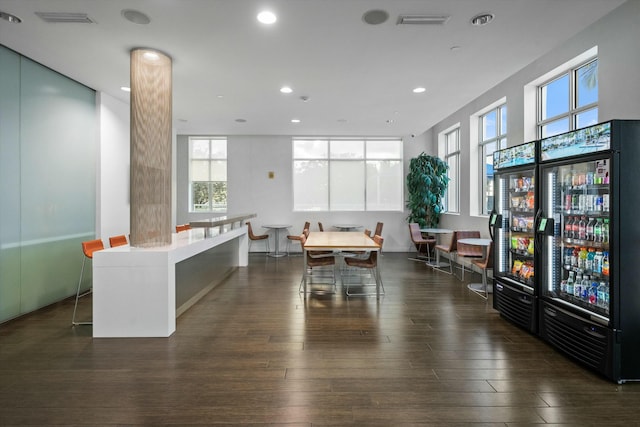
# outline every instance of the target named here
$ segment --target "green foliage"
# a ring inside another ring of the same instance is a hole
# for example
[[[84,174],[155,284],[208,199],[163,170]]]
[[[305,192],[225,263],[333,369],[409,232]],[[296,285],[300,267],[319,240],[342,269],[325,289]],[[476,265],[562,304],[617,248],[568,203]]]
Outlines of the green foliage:
[[[439,223],[439,218],[443,208],[442,199],[444,196],[448,185],[449,179],[447,175],[448,165],[444,161],[437,157],[427,155],[423,152],[417,157],[410,160],[409,173],[406,178],[408,193],[408,198],[406,205],[410,212],[407,218],[408,223],[416,222],[422,227],[437,227]]]

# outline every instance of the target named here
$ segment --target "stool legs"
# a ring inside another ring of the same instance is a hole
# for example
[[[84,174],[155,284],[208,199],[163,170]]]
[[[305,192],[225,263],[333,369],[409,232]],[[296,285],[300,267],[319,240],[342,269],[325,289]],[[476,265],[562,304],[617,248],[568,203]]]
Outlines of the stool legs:
[[[72,326],[81,325],[92,325],[92,322],[77,322],[75,321],[78,302],[79,298],[86,295],[92,291],[90,290],[86,292],[81,295],[80,291],[83,275],[85,264],[87,257],[84,255],[83,259],[80,276],[77,289],[73,314],[72,319]]]

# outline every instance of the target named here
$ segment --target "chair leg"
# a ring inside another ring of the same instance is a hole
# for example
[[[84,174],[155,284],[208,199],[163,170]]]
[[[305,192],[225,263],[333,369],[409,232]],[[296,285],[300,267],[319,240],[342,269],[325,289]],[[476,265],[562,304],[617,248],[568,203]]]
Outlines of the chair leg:
[[[78,304],[79,298],[88,294],[92,291],[90,290],[86,292],[81,295],[80,291],[83,275],[86,260],[86,256],[83,256],[83,261],[82,263],[81,272],[78,284],[74,308],[72,319],[72,326],[81,325],[92,325],[92,322],[75,322],[77,308]]]

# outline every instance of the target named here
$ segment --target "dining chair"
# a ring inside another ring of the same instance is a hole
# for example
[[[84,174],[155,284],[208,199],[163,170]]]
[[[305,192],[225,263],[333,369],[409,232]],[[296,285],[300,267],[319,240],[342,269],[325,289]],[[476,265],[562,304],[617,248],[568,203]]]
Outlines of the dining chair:
[[[324,230],[323,226],[321,222],[318,222],[318,225],[319,231],[323,232]]]
[[[109,241],[110,247],[114,247],[127,245],[128,244],[127,239],[125,235],[120,235],[116,236],[113,236],[109,237]]]
[[[485,299],[489,298],[488,297],[488,287],[487,270],[493,269],[493,242],[491,242],[487,248],[487,255],[482,259],[476,259],[472,260],[473,265],[480,269],[482,277],[482,282],[484,293],[481,293],[473,289],[471,290],[476,293]]]
[[[373,234],[375,237],[375,235],[382,236],[383,222],[377,222],[375,230]]]
[[[350,273],[353,271],[357,272],[358,270],[366,272],[365,274],[357,274],[353,275],[349,274],[349,277],[355,276],[360,278],[360,282],[355,284],[348,280],[342,282],[346,282],[346,296],[377,296],[376,292],[370,293],[365,292],[357,293],[350,292],[350,288],[354,285],[359,288],[370,286],[376,286],[376,282],[380,284],[380,294],[384,295],[385,292],[381,277],[379,273],[378,257],[379,257],[378,251],[369,251],[369,256],[365,258],[355,257],[349,257],[344,259],[346,265],[351,268]],[[379,245],[381,250],[384,240],[382,237],[378,235],[374,235],[373,240]],[[373,283],[364,283],[362,282],[367,275],[373,279]]]
[[[416,258],[420,261],[427,260],[431,260],[431,246],[436,244],[436,237],[429,237],[425,238],[420,230],[420,227],[418,223],[409,223],[408,225],[410,233],[410,237],[413,244],[416,250]],[[426,257],[422,255],[423,249],[426,254]]]
[[[287,244],[287,255],[290,255],[290,246],[293,241],[299,241],[300,239],[300,235],[288,235],[287,238],[288,239]],[[310,225],[310,221],[306,221],[303,228],[303,233],[305,232],[304,231],[309,229]]]
[[[81,294],[80,291],[82,283],[84,269],[86,260],[88,259],[92,260],[94,252],[99,251],[104,249],[104,245],[101,239],[96,239],[94,240],[86,241],[81,243],[83,254],[83,259],[82,263],[80,276],[78,284],[73,313],[72,320],[72,326],[81,325],[90,325],[93,323],[91,321],[85,322],[76,322],[76,314],[79,298],[89,294],[92,292],[92,287],[88,290]]]
[[[184,224],[180,225],[177,225],[176,227],[176,231],[177,233],[191,229],[191,228],[190,224]]]
[[[465,231],[456,231],[457,240],[456,245],[456,259],[461,271],[461,275],[460,280],[464,280],[464,273],[467,265],[471,266],[470,259],[476,259],[484,257],[484,247],[476,245],[471,245],[460,242],[460,240],[468,238],[480,238],[481,236],[480,232],[475,230],[471,231]]]
[[[433,269],[444,272],[448,274],[453,274],[453,259],[455,255],[457,247],[457,233],[455,230],[451,235],[448,241],[442,239],[441,243],[435,245],[434,250],[436,256],[436,260]],[[440,258],[444,253],[448,260],[448,264],[441,266],[440,263]],[[448,271],[444,270],[443,267],[449,267]]]
[[[330,278],[332,282],[328,283],[316,282],[315,284],[329,284],[333,286],[333,293],[336,293],[336,277],[335,270],[336,260],[332,251],[306,251],[306,268],[303,272],[303,276],[299,288],[299,292],[303,292],[303,285],[305,278],[307,281],[307,286],[313,284],[314,278],[321,280]],[[299,240],[304,255],[304,247],[307,237],[304,233],[299,236]],[[322,291],[322,293],[326,293],[328,291]]]
[[[266,245],[266,251],[267,255],[270,251],[269,244],[269,235],[267,234],[257,235],[253,233],[253,230],[250,221],[247,221],[246,224],[248,228],[249,246],[249,252],[251,248],[251,243],[254,241],[265,241]]]

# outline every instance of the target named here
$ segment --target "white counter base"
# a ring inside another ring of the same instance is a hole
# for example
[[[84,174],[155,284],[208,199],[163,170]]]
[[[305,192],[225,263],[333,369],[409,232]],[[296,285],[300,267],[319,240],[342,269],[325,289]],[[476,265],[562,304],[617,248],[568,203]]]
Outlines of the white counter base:
[[[93,266],[93,337],[168,337],[176,330],[176,284],[176,263],[206,252],[211,249],[237,239],[237,266],[246,266],[248,262],[248,239],[245,226],[212,237],[204,238],[204,229],[195,229],[173,234],[171,245],[152,248],[137,248],[126,246],[107,249],[94,253]],[[203,283],[203,288],[211,285]]]

